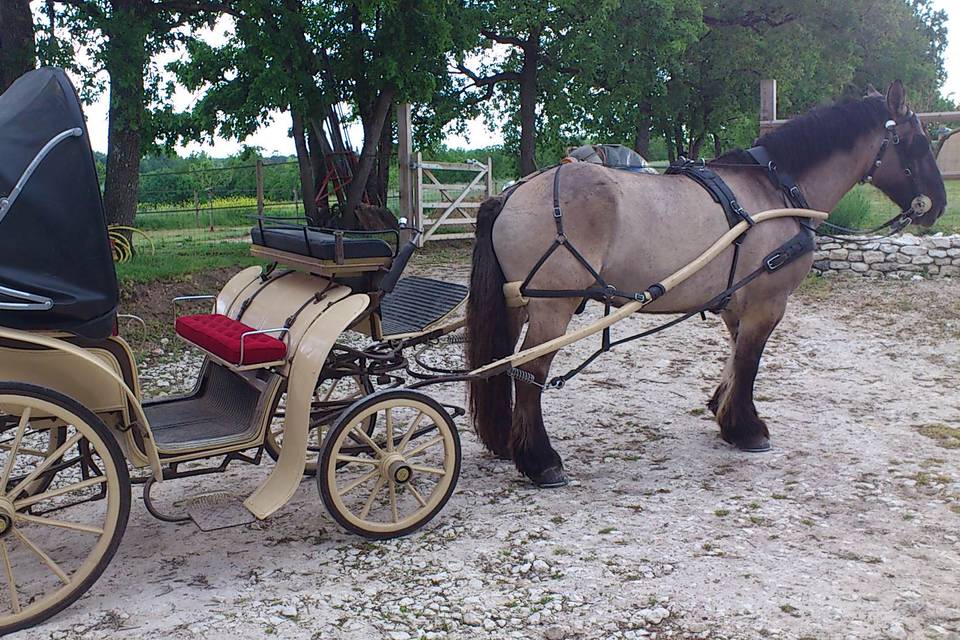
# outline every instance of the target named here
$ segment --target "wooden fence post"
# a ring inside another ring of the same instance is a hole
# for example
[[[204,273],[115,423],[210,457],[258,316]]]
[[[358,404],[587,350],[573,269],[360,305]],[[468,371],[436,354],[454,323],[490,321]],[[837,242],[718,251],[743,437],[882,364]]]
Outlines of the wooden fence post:
[[[258,217],[262,217],[264,212],[264,185],[263,162],[259,157],[256,162],[256,186],[257,208]]]
[[[415,203],[415,209],[414,226],[422,232],[418,241],[418,246],[422,248],[425,242],[423,234],[426,232],[424,216],[424,211],[421,186],[423,179],[422,154],[418,151],[416,154],[416,162],[415,181],[413,187],[413,192]]]
[[[492,171],[492,158],[488,156],[487,160],[486,177],[486,198],[490,198],[493,197],[495,188]]]
[[[413,212],[414,209],[411,166],[412,150],[411,104],[407,103],[399,104],[397,109],[398,139],[397,155],[398,163],[399,205],[399,215],[407,220],[408,224],[415,224]]]
[[[759,135],[766,133],[764,123],[773,121],[777,119],[777,83],[776,79],[762,79],[760,82],[760,97],[759,128]]]

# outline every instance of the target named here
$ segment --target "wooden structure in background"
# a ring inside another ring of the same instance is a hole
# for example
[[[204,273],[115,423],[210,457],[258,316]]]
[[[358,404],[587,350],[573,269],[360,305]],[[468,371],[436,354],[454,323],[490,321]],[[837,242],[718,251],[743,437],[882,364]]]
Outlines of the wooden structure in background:
[[[761,136],[772,131],[790,120],[777,118],[777,84],[775,79],[765,79],[760,82],[759,132]],[[960,179],[960,136],[952,136],[957,131],[953,131],[937,140],[938,163],[944,180],[953,180]],[[940,123],[960,123],[960,112],[927,112],[917,114],[923,124]]]
[[[446,240],[474,238],[475,213],[482,201],[494,195],[494,186],[491,158],[487,158],[485,163],[477,161],[459,163],[424,161],[419,151],[414,155],[412,149],[412,130],[410,104],[402,104],[397,106],[398,130],[399,212],[401,218],[406,218],[409,224],[424,231],[419,242],[421,247],[426,241],[442,239]],[[438,175],[448,171],[469,172],[470,176],[466,182],[444,183]],[[449,233],[438,233],[442,227],[466,227],[467,229]]]

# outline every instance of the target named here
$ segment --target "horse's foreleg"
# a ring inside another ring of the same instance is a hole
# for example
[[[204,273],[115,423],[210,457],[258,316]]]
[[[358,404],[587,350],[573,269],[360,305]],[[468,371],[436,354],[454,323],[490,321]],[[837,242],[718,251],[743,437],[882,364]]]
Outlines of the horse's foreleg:
[[[552,448],[543,420],[541,403],[542,389],[538,386],[518,379],[515,384],[515,400],[510,447],[516,467],[540,487],[556,487],[568,483],[559,454]],[[576,301],[572,305],[566,301],[544,304],[537,310],[531,310],[529,325],[522,349],[534,347],[563,334],[572,316]],[[532,375],[539,384],[543,384],[548,378],[555,351],[518,367]]]
[[[769,337],[782,318],[785,306],[767,304],[763,308],[752,310],[739,319],[726,392],[722,393],[716,414],[723,439],[743,450],[750,451],[763,451],[769,449],[769,433],[766,425],[757,413],[753,398],[753,388],[763,351]]]
[[[732,374],[735,348],[739,326],[739,317],[727,309],[720,314],[729,333],[731,352],[726,361],[717,387],[707,403],[708,409],[716,416],[718,412],[722,397],[728,391]]]

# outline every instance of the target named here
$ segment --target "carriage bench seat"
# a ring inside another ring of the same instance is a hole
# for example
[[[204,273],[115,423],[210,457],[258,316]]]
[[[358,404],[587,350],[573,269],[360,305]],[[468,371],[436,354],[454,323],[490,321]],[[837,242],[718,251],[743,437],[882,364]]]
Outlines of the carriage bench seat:
[[[176,333],[185,340],[230,364],[242,367],[254,366],[283,361],[288,348],[282,340],[264,333],[255,333],[256,329],[221,314],[200,314],[177,317],[175,324]]]
[[[394,255],[391,246],[385,241],[375,238],[341,238],[342,256],[337,257],[337,237],[333,234],[298,226],[258,226],[251,230],[252,244],[268,248],[326,261],[337,262],[343,259],[390,258]]]

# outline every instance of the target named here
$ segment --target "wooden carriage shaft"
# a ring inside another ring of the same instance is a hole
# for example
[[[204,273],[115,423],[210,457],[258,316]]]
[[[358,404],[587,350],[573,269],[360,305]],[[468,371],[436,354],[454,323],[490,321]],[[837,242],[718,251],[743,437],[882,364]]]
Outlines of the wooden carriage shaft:
[[[629,302],[610,314],[582,328],[536,346],[513,354],[470,372],[471,376],[483,376],[508,366],[517,367],[597,333],[639,310],[654,300],[648,291],[644,291],[646,302],[634,301]],[[732,242],[749,228],[747,221],[741,221],[722,236],[712,245],[691,262],[664,279],[659,284],[664,288],[664,295],[699,271],[732,244]],[[757,223],[776,218],[789,217],[811,218],[820,221],[826,220],[828,213],[813,210],[784,208],[765,211],[753,216],[753,220]]]

